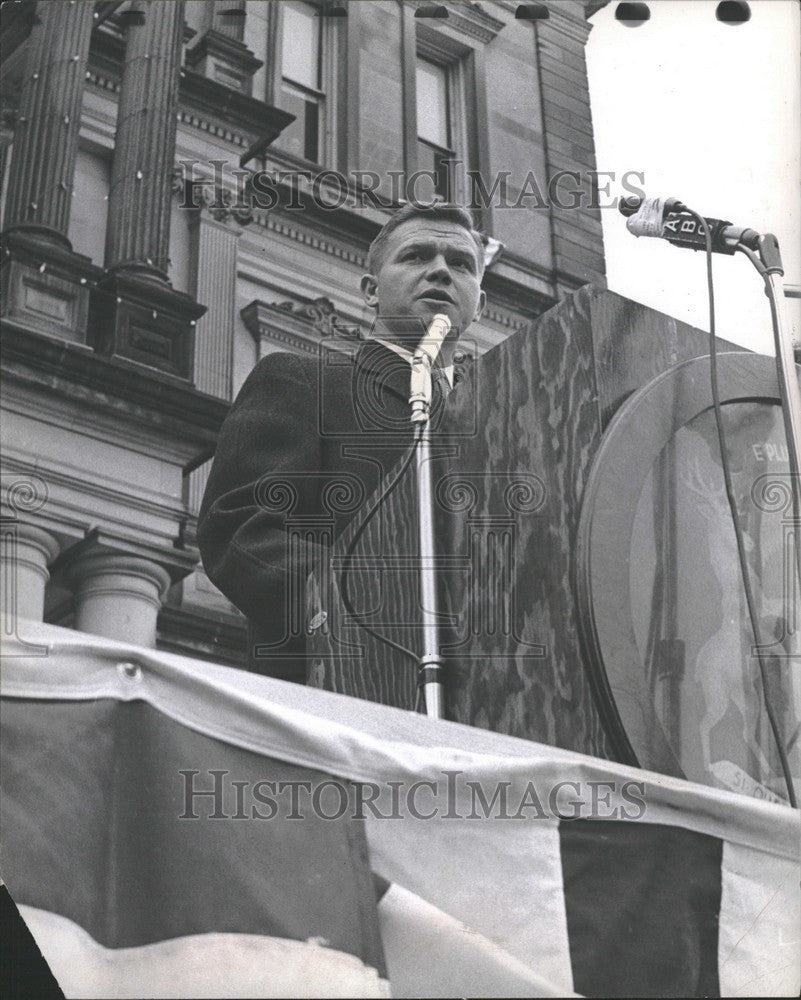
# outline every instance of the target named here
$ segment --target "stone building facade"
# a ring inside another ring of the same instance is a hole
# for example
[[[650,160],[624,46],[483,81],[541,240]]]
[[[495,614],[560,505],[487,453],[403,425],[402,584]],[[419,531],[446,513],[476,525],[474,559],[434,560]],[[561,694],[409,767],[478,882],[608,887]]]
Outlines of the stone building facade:
[[[401,198],[437,195],[471,203],[488,240],[487,309],[468,350],[477,356],[532,320],[572,290],[604,276],[601,224],[591,176],[596,165],[584,54],[593,4],[572,0],[527,4],[490,0],[432,5],[413,0],[280,0],[23,0],[2,8],[2,202],[3,422],[2,523],[5,572],[4,629],[13,632],[18,614],[158,648],[236,664],[243,641],[242,619],[199,569],[194,527],[210,455],[227,408],[252,366],[269,351],[317,352],[321,341],[357,338],[370,322],[357,291],[369,242]]]

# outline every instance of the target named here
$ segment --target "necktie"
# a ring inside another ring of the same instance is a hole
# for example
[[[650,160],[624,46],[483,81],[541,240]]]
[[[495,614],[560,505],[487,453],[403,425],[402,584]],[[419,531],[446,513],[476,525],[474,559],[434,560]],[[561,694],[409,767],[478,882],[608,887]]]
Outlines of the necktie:
[[[432,371],[432,382],[434,386],[438,386],[443,401],[446,400],[451,390],[451,387],[447,378],[442,368],[435,366]]]

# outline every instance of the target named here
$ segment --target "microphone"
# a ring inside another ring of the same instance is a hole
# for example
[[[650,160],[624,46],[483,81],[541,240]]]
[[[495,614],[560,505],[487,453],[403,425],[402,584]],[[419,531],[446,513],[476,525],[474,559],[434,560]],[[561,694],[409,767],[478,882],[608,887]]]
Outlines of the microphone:
[[[662,238],[677,246],[697,250],[706,250],[705,234],[698,220],[678,198],[642,198],[634,196],[620,200],[619,210],[627,219],[626,227],[637,237],[642,236]],[[753,229],[734,226],[728,221],[703,217],[710,231],[712,251],[733,256],[739,244],[754,250],[758,249],[760,235]]]
[[[425,423],[428,419],[432,395],[431,369],[439,354],[443,342],[451,328],[451,321],[446,314],[435,314],[425,334],[414,353],[411,368],[410,397],[409,401],[412,407],[411,418],[412,423]]]

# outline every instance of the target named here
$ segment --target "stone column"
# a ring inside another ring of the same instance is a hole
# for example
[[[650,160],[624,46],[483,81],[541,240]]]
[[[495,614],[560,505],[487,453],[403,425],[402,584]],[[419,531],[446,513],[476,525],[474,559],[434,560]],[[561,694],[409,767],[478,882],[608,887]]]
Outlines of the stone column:
[[[195,384],[199,390],[225,400],[231,400],[233,385],[233,351],[236,298],[238,242],[245,226],[253,220],[249,209],[234,207],[232,193],[203,186],[196,194],[202,208],[194,212],[193,227],[197,261],[196,294],[202,297],[209,308],[196,327]],[[213,586],[200,566],[181,583],[183,607],[212,608],[217,611],[231,611],[231,606]],[[186,539],[189,544],[196,544],[195,526],[212,463],[210,459],[188,475],[186,482],[186,501],[190,519],[186,528]]]
[[[152,270],[166,278],[168,262],[171,183],[175,144],[180,64],[184,18],[184,0],[165,3],[160,0],[134,0],[130,13],[139,15],[141,22],[134,17],[127,28],[125,61],[122,78],[110,193],[105,258],[106,269],[130,265]]]
[[[35,20],[28,42],[28,51],[23,75],[6,205],[5,228],[25,227],[34,229],[43,237],[70,248],[67,238],[84,87],[94,5],[86,0],[41,0],[36,5]]]
[[[2,316],[6,321],[35,332],[82,343],[86,341],[89,304],[89,288],[102,273],[86,256],[74,253],[67,236],[76,163],[83,94],[94,7],[90,0],[41,0],[35,6],[35,18],[28,41],[8,177],[8,194],[4,216],[2,286]]]
[[[195,353],[195,385],[199,390],[226,400],[232,399],[234,321],[235,317],[238,242],[243,230],[240,222],[245,225],[250,219],[246,212],[238,219],[235,213],[226,208],[217,210],[205,206],[196,213],[197,267],[196,294],[202,293],[208,311],[197,323]],[[187,503],[191,514],[198,514],[210,468],[210,462],[189,474]],[[225,198],[221,193],[213,197]]]
[[[75,587],[75,628],[81,631],[150,648],[155,647],[157,618],[160,607],[170,583],[169,574],[158,564],[138,556],[112,553],[95,553],[79,557],[70,568],[70,576]]]
[[[45,588],[49,578],[48,566],[55,558],[59,550],[59,542],[43,529],[25,522],[4,519],[2,531],[2,581],[4,596],[2,605],[4,622],[3,631],[6,635],[15,634],[15,624],[18,618],[31,619],[39,622],[43,620]]]
[[[184,0],[134,0],[131,6],[120,95],[109,204],[105,254],[106,275],[99,283],[90,321],[91,343],[101,353],[134,361],[185,380],[192,379],[195,320],[206,310],[190,296],[172,288],[167,275],[168,264],[171,192],[176,133],[184,11]]]
[[[199,390],[226,400],[231,400],[233,368],[233,342],[236,296],[238,242],[243,230],[235,215],[227,210],[218,213],[203,209],[197,214],[197,259],[196,296],[202,294],[208,312],[197,322],[195,356],[195,384]]]

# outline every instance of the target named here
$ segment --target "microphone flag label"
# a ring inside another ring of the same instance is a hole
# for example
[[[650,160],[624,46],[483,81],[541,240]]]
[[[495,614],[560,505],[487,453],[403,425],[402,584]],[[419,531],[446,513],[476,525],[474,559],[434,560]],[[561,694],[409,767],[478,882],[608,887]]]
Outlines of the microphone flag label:
[[[631,233],[638,237],[643,236],[660,238],[663,234],[664,218],[666,202],[665,197],[645,198],[636,213],[627,219],[626,226]]]

